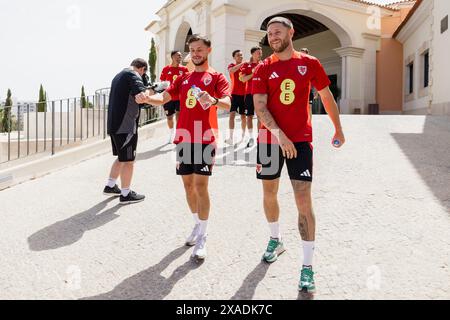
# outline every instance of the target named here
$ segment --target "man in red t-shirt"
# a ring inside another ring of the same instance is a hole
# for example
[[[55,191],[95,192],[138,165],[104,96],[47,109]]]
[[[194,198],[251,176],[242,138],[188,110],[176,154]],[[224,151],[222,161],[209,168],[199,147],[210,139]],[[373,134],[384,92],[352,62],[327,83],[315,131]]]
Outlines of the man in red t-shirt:
[[[253,128],[253,118],[255,113],[252,92],[252,80],[256,68],[261,62],[262,55],[262,51],[261,47],[252,47],[250,53],[251,51],[251,57],[250,61],[242,66],[240,70],[240,75],[239,79],[246,83],[245,98],[245,111],[247,123],[247,127],[249,134],[249,139],[246,147],[250,148],[254,145]]]
[[[228,69],[230,77],[232,84],[232,88],[231,92],[232,94],[231,107],[229,121],[229,138],[224,141],[230,145],[234,145],[234,135],[235,121],[236,111],[241,115],[242,140],[243,140],[245,133],[246,126],[245,105],[244,99],[245,95],[246,83],[242,82],[239,76],[240,72],[240,68],[244,65],[243,58],[243,54],[241,50],[235,50],[232,54],[235,62],[228,65]]]
[[[164,67],[161,73],[160,78],[161,81],[167,81],[171,84],[180,76],[188,72],[187,68],[181,65],[182,55],[180,51],[171,51],[171,57],[172,61],[171,64]],[[176,114],[176,120],[178,123],[180,108],[180,103],[178,97],[173,97],[173,100],[164,105],[164,108],[167,119],[167,123],[170,131],[169,136],[169,142],[167,143],[172,143],[173,139],[174,131],[174,126],[173,115]]]
[[[211,124],[210,113],[215,111],[215,106],[230,111],[231,102],[228,82],[224,75],[211,69],[208,63],[208,56],[211,51],[211,42],[207,38],[197,35],[192,35],[188,41],[191,57],[195,67],[195,71],[178,77],[166,91],[160,94],[150,96],[145,93],[138,95],[136,99],[137,102],[159,105],[169,102],[174,97],[180,97],[180,114],[174,143],[177,144],[177,160],[176,171],[182,178],[185,188],[187,201],[196,222],[192,233],[186,241],[186,245],[195,246],[192,256],[201,260],[206,258],[206,231],[210,208],[210,202],[208,188],[209,177],[212,173],[216,146],[214,133],[212,132],[214,128]]]
[[[321,64],[316,58],[294,50],[292,41],[294,29],[291,21],[280,16],[269,20],[267,32],[269,44],[274,53],[258,67],[253,78],[253,89],[255,108],[258,116],[263,125],[259,132],[257,158],[257,178],[263,180],[264,208],[271,233],[271,237],[263,258],[266,262],[273,263],[284,250],[278,222],[279,216],[279,208],[277,196],[281,171],[285,161],[292,184],[299,215],[299,229],[303,244],[303,264],[299,284],[299,291],[314,292],[315,288],[312,266],[315,236],[315,218],[312,207],[311,188],[313,169],[312,129],[309,108],[309,96],[311,85],[317,89],[329,116],[334,124],[335,132],[332,142],[333,146],[339,148],[346,142],[341,126],[338,108],[329,88],[330,82]]]

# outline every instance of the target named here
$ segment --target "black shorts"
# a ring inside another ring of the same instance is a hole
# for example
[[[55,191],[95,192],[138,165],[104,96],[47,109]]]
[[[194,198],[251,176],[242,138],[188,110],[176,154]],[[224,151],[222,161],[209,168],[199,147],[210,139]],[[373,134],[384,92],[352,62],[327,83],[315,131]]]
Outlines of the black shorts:
[[[165,111],[166,116],[169,117],[173,115],[177,112],[180,112],[180,101],[178,100],[173,100],[175,101],[171,101],[165,104],[163,107]]]
[[[214,144],[201,144],[185,143],[181,143],[176,146],[177,159],[176,170],[177,175],[189,175],[194,174],[207,176],[211,176],[214,164],[216,149],[215,151],[216,145]]]
[[[114,156],[118,156],[119,162],[130,162],[135,161],[138,138],[138,133],[134,134],[110,134],[112,146],[112,151]]]
[[[282,151],[279,145],[258,144],[257,151],[257,165],[256,170],[258,179],[263,180],[274,180],[280,178],[285,160],[287,165],[289,176],[291,180],[307,181],[312,182],[313,168],[313,148],[310,142],[300,142],[294,144],[297,150],[297,158],[291,159],[287,159],[283,157]]]
[[[242,115],[245,115],[245,100],[243,95],[234,95],[233,93],[231,103],[231,107],[230,112],[237,112]]]
[[[253,95],[249,94],[248,93],[245,97],[245,115],[248,116],[254,116],[255,112],[254,110],[254,106]]]

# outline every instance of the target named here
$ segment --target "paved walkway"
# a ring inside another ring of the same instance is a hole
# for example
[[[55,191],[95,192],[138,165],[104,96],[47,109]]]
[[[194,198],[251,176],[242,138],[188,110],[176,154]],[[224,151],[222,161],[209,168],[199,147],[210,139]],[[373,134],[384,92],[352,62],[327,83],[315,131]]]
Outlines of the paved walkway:
[[[255,178],[254,153],[246,154],[229,149],[232,158],[217,166],[210,184],[212,210],[209,226],[208,259],[199,266],[188,259],[191,251],[182,245],[192,226],[180,179],[175,175],[172,147],[162,145],[165,137],[157,138],[139,143],[139,159],[135,171],[134,188],[148,196],[146,201],[132,206],[120,207],[117,199],[105,198],[101,192],[113,159],[111,155],[99,156],[60,171],[0,192],[1,213],[0,236],[0,299],[297,299],[298,274],[302,255],[300,238],[297,229],[297,214],[290,185],[284,169],[279,196],[281,211],[281,225],[287,249],[277,262],[269,266],[259,262],[268,239],[268,229],[262,209],[261,185]],[[348,144],[339,152],[330,146],[332,127],[327,117],[317,115],[314,119],[315,135],[315,181],[313,185],[314,202],[318,225],[315,264],[317,292],[314,299],[450,299],[450,119],[418,116],[342,116]],[[226,125],[226,119],[221,119],[222,127]]]

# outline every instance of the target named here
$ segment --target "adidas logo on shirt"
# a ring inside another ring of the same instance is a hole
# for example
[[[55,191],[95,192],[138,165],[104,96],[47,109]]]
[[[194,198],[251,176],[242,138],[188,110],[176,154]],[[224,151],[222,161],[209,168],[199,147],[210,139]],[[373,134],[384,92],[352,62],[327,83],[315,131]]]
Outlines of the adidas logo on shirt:
[[[310,171],[308,170],[307,170],[300,175],[300,176],[305,177],[311,177]]]
[[[200,170],[202,171],[200,172],[209,172],[209,168],[210,167],[206,166]]]
[[[188,80],[186,80],[181,84],[184,85],[188,85]]]
[[[269,76],[269,80],[275,79],[280,77],[279,76],[276,72],[275,72],[274,71],[270,77]]]

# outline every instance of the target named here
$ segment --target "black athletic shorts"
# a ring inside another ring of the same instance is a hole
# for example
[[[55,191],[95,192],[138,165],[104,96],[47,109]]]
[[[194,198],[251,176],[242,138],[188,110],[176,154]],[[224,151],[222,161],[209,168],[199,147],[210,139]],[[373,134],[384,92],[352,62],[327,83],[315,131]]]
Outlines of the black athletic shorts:
[[[241,115],[245,115],[245,97],[242,95],[234,95],[233,93],[231,103],[231,107],[230,112],[237,112]]]
[[[214,164],[216,149],[215,151],[216,145],[214,144],[201,144],[185,143],[181,143],[176,146],[177,158],[176,171],[177,175],[189,175],[194,174],[207,176],[211,176]]]
[[[169,101],[168,103],[164,104],[163,108],[164,108],[166,116],[169,117],[173,115],[177,112],[180,112],[180,102],[179,100],[175,100],[173,101]]]
[[[255,112],[254,110],[254,106],[253,95],[249,94],[248,93],[245,97],[245,115],[248,116],[254,116]]]
[[[118,156],[119,162],[130,162],[135,161],[138,138],[138,133],[134,134],[110,134],[112,146],[112,151],[114,156]]]
[[[300,142],[294,144],[297,150],[297,158],[289,159],[283,157],[282,151],[279,145],[262,144],[258,144],[257,149],[257,168],[256,166],[257,179],[264,180],[274,180],[280,178],[284,162],[286,161],[289,176],[291,180],[307,181],[312,182],[313,168],[313,148],[310,142]]]

